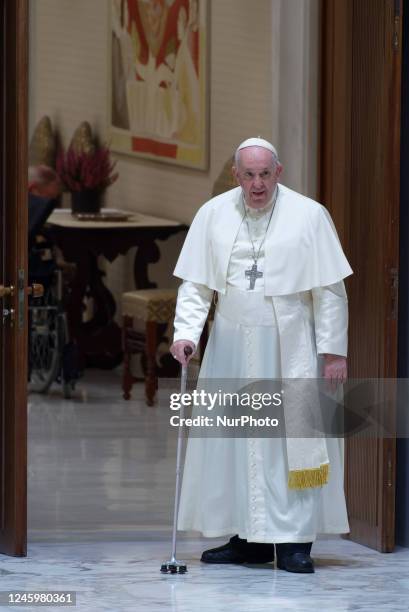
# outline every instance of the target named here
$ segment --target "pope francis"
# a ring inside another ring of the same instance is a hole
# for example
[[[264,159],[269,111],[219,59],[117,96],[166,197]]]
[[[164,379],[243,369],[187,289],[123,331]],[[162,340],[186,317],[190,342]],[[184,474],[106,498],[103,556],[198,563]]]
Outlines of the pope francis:
[[[325,377],[335,387],[346,380],[348,309],[343,279],[352,273],[342,249],[330,215],[322,205],[278,183],[282,168],[274,145],[261,138],[249,138],[236,149],[233,171],[239,186],[208,201],[199,209],[192,223],[175,269],[175,275],[183,280],[178,293],[172,355],[184,365],[190,358],[184,354],[185,346],[196,349],[215,291],[218,298],[214,321],[200,371],[199,379],[300,379]],[[226,544],[203,552],[201,560],[208,563],[261,563],[276,560],[278,568],[291,572],[314,573],[314,564],[310,555],[312,544],[319,533],[347,533],[349,529],[343,486],[343,440],[334,438],[223,438],[190,436],[187,446],[178,520],[178,529],[199,531],[206,537],[232,536]]]

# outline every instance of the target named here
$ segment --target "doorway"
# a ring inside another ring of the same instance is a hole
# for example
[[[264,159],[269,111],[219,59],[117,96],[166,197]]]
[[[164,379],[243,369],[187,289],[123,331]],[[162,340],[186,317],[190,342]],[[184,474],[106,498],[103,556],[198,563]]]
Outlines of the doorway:
[[[402,4],[399,0],[334,0],[322,3],[323,12],[321,182],[321,198],[332,214],[354,273],[347,283],[350,307],[349,375],[353,378],[397,378],[398,339],[397,300],[399,265],[399,173],[401,80],[402,45],[401,40],[401,24]],[[396,446],[393,438],[364,439],[350,439],[346,441],[345,485],[351,530],[350,539],[385,552],[391,552],[394,546],[395,518]]]
[[[27,324],[26,319],[27,297],[27,102],[28,95],[27,76],[28,9],[26,0],[0,0],[1,41],[0,68],[1,97],[0,102],[1,136],[0,143],[0,185],[0,208],[2,233],[0,278],[2,307],[1,350],[0,440],[1,444],[0,465],[0,552],[17,556],[26,555],[27,457],[27,398],[26,391],[27,369]]]
[[[398,352],[398,377],[409,379],[409,205],[409,111],[409,15],[407,11],[403,13],[402,34],[402,100],[401,123],[401,167],[400,184],[401,188],[400,199],[400,246],[399,287],[399,329]],[[405,438],[397,438],[397,475],[396,498],[396,543],[402,546],[409,547],[409,440]]]

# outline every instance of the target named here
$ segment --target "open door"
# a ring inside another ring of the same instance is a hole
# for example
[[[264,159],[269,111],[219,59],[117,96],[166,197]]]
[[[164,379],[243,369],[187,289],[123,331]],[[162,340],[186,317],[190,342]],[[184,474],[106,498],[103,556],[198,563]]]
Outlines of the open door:
[[[27,133],[27,61],[28,19],[27,0],[0,0],[1,36],[0,80],[1,84],[0,113],[1,123],[0,156],[0,213],[1,217],[0,276],[0,304],[2,308],[2,324],[0,328],[1,351],[0,356],[1,385],[0,406],[0,552],[11,555],[22,556],[26,554],[27,511],[27,342],[27,290]]]
[[[401,0],[324,0],[322,4],[322,121],[320,197],[332,214],[354,273],[347,283],[350,309],[349,377],[354,378],[397,378],[397,311],[399,243],[400,122],[401,78]],[[392,551],[394,546],[395,498],[395,439],[352,439],[346,441],[346,462],[345,485],[352,540],[384,552]]]

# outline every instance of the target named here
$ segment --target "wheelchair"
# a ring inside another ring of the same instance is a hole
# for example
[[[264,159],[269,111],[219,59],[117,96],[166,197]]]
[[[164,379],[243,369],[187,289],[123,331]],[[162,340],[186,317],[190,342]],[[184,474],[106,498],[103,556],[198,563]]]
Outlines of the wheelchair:
[[[57,260],[55,246],[44,228],[45,222],[57,202],[29,196],[29,284],[39,283],[45,288],[42,297],[29,297],[28,312],[29,331],[28,348],[28,392],[47,393],[53,382],[61,383],[64,397],[70,399],[77,381],[80,376],[78,347],[70,338],[64,304],[65,277],[69,269],[73,273],[72,266],[68,264],[63,265]]]

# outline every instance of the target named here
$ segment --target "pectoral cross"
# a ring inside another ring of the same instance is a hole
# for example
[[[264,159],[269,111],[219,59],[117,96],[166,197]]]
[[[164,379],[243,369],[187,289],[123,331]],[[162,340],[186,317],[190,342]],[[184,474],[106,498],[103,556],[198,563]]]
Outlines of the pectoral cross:
[[[255,286],[256,279],[259,278],[263,277],[263,272],[257,270],[257,263],[254,263],[251,268],[250,270],[246,270],[245,273],[245,277],[250,279],[250,284],[248,288],[248,290],[254,290]]]

